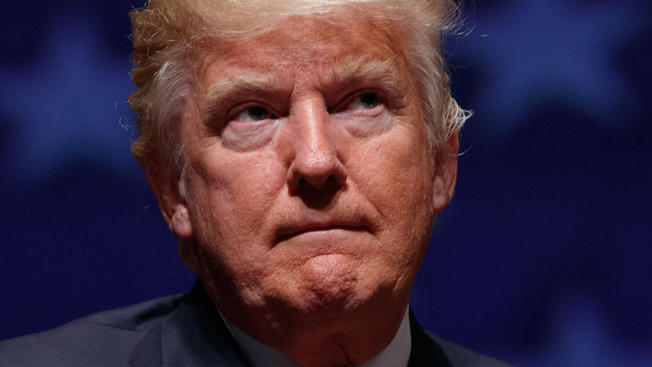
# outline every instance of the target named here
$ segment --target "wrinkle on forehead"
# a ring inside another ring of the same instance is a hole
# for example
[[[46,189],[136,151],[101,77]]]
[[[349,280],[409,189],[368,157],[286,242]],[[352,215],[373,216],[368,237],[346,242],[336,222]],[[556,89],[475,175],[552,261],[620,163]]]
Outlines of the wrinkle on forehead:
[[[367,76],[372,77],[384,84],[407,90],[411,77],[401,42],[401,31],[394,25],[372,19],[354,19],[350,16],[333,19],[324,19],[313,16],[290,16],[267,33],[239,42],[235,42],[226,47],[222,44],[218,49],[208,51],[204,56],[197,76],[203,90],[197,92],[209,101],[214,101],[234,90],[246,91],[261,90],[286,89],[292,86],[283,86],[283,80],[293,80],[302,73],[312,74],[318,72],[320,85],[330,86]],[[219,76],[217,80],[211,80],[211,74]],[[370,42],[360,42],[366,39]]]
[[[359,79],[366,78],[380,82],[384,85],[390,85],[399,88],[407,88],[407,78],[402,73],[395,57],[380,59],[366,55],[359,55],[351,54],[328,63],[320,68],[321,73],[317,75],[320,85],[327,86],[335,86]],[[234,93],[241,94],[251,93],[263,90],[274,90],[283,89],[283,80],[271,70],[267,73],[261,74],[252,69],[250,73],[246,65],[242,65],[239,73],[232,73],[209,84],[205,96],[210,101],[219,100]]]
[[[264,42],[267,41],[271,43],[282,44],[286,52],[299,53],[303,56],[303,60],[294,60],[306,64],[316,64],[322,59],[324,53],[323,46],[328,45],[330,54],[338,54],[343,58],[352,52],[382,55],[398,55],[402,53],[400,35],[400,31],[396,25],[388,22],[381,22],[370,17],[355,17],[351,14],[341,15],[325,18],[314,16],[292,16],[282,21],[274,29],[256,38]],[[365,39],[369,41],[365,45],[359,42]]]
[[[282,53],[302,55],[298,64],[314,64],[322,59],[324,52],[323,46],[328,45],[330,54],[339,54],[343,57],[350,54],[352,50],[371,54],[404,56],[403,42],[405,38],[403,30],[399,23],[372,16],[369,11],[359,15],[343,12],[334,14],[292,15],[280,21],[267,31],[249,38],[228,41],[223,39],[203,39],[194,52],[195,58],[199,67],[197,71],[201,74],[211,64],[217,61],[227,64],[230,59],[245,55],[251,56],[253,49],[265,44],[281,44]],[[282,64],[282,59],[271,60],[267,58],[271,52],[263,47],[257,58],[265,64],[272,66]],[[364,39],[370,40],[366,45],[359,42]]]

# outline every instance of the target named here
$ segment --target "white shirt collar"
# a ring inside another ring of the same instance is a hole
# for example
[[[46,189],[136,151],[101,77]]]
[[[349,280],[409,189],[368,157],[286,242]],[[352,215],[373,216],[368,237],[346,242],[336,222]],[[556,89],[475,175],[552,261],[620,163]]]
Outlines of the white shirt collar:
[[[231,323],[220,313],[220,315],[224,321],[227,328],[250,362],[253,367],[264,367],[268,366],[287,367],[295,367],[299,366],[280,352],[255,340],[239,329]],[[411,336],[408,310],[406,310],[402,321],[394,338],[386,348],[370,360],[356,367],[407,367],[411,349]]]

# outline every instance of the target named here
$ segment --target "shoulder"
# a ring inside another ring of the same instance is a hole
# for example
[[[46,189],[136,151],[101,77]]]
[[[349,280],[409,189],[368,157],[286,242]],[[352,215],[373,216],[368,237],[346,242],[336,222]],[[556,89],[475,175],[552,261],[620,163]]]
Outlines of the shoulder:
[[[445,367],[511,367],[510,365],[490,357],[485,356],[463,347],[445,340],[434,334],[421,328],[412,311],[410,311],[410,322],[412,343],[409,367],[433,366],[433,365]]]
[[[47,331],[15,338],[0,342],[0,367],[11,366],[113,366],[126,365],[131,351],[136,347],[147,333],[160,327],[161,322],[182,302],[183,296],[177,295],[149,301],[123,308],[99,313],[79,319]]]
[[[450,362],[452,367],[512,367],[512,366],[504,362],[498,360],[478,353],[456,344],[447,341],[428,331],[426,333],[431,340],[438,345],[439,345]]]

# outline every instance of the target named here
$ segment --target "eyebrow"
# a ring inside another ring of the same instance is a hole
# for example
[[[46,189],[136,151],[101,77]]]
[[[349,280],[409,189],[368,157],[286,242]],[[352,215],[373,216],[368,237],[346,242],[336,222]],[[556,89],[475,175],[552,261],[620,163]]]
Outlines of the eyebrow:
[[[277,91],[283,89],[281,81],[277,78],[271,75],[260,75],[255,77],[244,75],[238,75],[236,76],[222,79],[211,85],[205,96],[205,100],[209,103],[213,103],[233,97],[238,96],[244,96],[262,92],[273,93],[270,91]]]
[[[332,86],[337,87],[354,81],[365,80],[371,80],[380,83],[385,86],[403,89],[407,86],[407,78],[401,71],[395,59],[396,58],[382,59],[376,58],[364,55],[355,57],[346,57],[339,60],[331,69],[325,78],[320,78],[320,84],[328,88]]]

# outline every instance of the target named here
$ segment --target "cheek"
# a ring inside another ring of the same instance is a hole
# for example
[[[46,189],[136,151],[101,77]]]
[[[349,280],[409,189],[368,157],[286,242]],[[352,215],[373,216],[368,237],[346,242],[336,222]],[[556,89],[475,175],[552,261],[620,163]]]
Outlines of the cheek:
[[[199,240],[203,243],[214,244],[233,244],[237,247],[240,242],[249,241],[260,234],[251,228],[262,228],[265,221],[265,216],[269,211],[285,182],[285,176],[275,157],[270,152],[246,153],[238,153],[216,147],[205,152],[200,159],[194,160],[186,178],[189,195],[187,200],[191,217]]]
[[[429,162],[425,147],[425,140],[421,145],[419,139],[408,134],[402,138],[394,136],[386,139],[377,139],[373,142],[364,146],[357,152],[358,159],[352,176],[362,194],[379,213],[384,225],[379,235],[389,251],[395,259],[406,259],[411,265],[425,253],[433,214],[431,208],[432,186],[430,179]]]
[[[361,158],[357,160],[358,165],[355,170],[362,182],[361,190],[370,190],[365,195],[385,217],[393,217],[397,219],[414,217],[414,213],[406,216],[406,212],[413,213],[418,209],[423,210],[431,191],[429,163],[425,149],[419,149],[419,142],[414,139],[380,139],[365,145],[356,154]]]
[[[270,248],[270,239],[266,237],[264,227],[276,199],[284,186],[285,176],[275,159],[269,153],[261,152],[255,154],[216,149],[212,152],[208,152],[199,160],[194,161],[186,179],[190,187],[190,194],[187,200],[195,237],[198,245],[199,257],[202,261],[203,279],[213,279],[235,287],[231,292],[247,299],[251,304],[257,302],[257,279],[262,278],[269,270],[261,259],[266,258]]]

